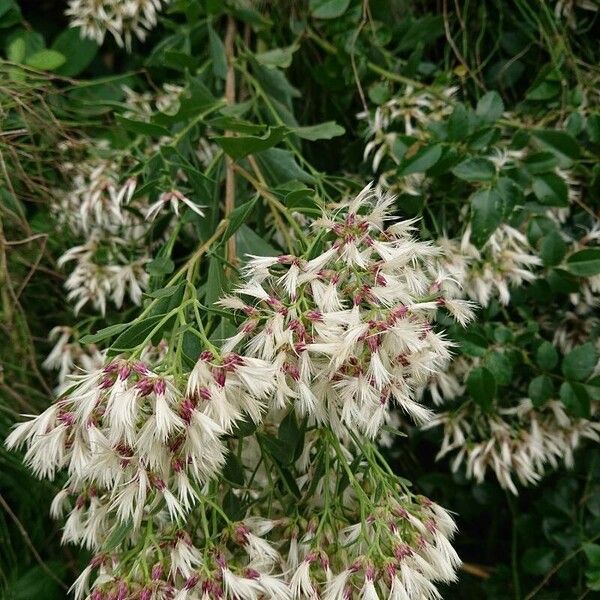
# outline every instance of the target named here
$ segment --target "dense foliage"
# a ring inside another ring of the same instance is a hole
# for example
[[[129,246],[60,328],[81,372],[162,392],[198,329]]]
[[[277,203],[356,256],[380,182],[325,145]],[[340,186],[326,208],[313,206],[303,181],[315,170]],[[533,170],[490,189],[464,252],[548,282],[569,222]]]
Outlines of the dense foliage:
[[[599,5],[593,0],[424,1],[384,0],[68,0],[0,0],[0,290],[2,321],[0,391],[0,520],[0,586],[6,599],[65,598],[70,585],[78,599],[428,599],[437,598],[591,599],[600,589],[600,220]]]

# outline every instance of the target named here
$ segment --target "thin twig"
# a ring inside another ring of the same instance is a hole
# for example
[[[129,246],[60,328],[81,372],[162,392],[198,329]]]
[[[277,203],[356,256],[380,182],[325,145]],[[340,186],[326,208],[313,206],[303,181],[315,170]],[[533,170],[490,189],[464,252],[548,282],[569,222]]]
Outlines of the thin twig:
[[[547,573],[542,581],[530,592],[525,596],[524,600],[530,600],[540,592],[550,580],[563,566],[583,550],[583,546],[580,546],[565,557]],[[600,538],[600,533],[591,538],[588,542],[592,543]]]
[[[227,69],[225,85],[225,98],[228,105],[234,105],[236,93],[235,84],[234,46],[237,28],[235,20],[229,14],[227,22],[227,27],[224,44],[227,62]],[[225,206],[224,207],[224,217],[227,219],[235,207],[235,179],[234,162],[231,157],[226,156]],[[235,235],[232,235],[227,242],[226,253],[226,259],[234,265],[237,261],[236,244]],[[225,136],[229,137],[234,134],[229,131],[225,131]]]
[[[30,549],[35,559],[43,570],[54,580],[60,585],[63,590],[68,590],[68,586],[63,583],[51,570],[45,563],[37,551],[26,530],[18,518],[12,510],[1,494],[0,495],[0,504],[11,518],[19,530],[27,545]]]
[[[462,563],[460,567],[462,571],[463,571],[477,577],[484,579],[489,579],[490,575],[488,568],[472,563]]]

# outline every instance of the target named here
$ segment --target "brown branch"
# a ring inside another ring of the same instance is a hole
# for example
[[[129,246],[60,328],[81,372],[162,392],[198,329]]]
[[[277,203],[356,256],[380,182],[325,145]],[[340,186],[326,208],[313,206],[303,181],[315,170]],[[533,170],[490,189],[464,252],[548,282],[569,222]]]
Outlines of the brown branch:
[[[472,563],[462,563],[460,567],[462,571],[483,579],[487,579],[491,576],[488,568]]]
[[[227,69],[225,85],[225,98],[228,105],[235,104],[236,98],[235,66],[234,47],[237,28],[235,20],[230,16],[228,16],[226,33],[224,43],[227,62]],[[226,170],[225,193],[224,218],[227,219],[235,207],[235,179],[234,162],[231,157],[226,156]],[[226,255],[227,261],[234,265],[237,263],[236,242],[234,234],[227,240]],[[231,131],[225,131],[225,136],[229,137],[233,135]]]

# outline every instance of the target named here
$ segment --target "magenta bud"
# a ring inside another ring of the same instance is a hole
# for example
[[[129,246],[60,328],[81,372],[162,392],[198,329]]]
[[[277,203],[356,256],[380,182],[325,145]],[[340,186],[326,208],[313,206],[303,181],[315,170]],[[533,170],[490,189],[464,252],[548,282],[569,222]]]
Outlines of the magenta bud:
[[[199,578],[197,575],[192,575],[186,580],[185,584],[185,588],[186,590],[190,590],[192,589],[198,584]]]
[[[144,588],[140,591],[139,596],[139,600],[151,600],[152,596],[152,590],[148,588]]]
[[[157,563],[152,567],[151,574],[151,579],[154,580],[159,580],[162,578],[163,572],[163,568],[161,564]]]
[[[154,392],[157,394],[164,395],[166,390],[166,382],[165,380],[161,378],[162,379],[157,379],[154,384]]]

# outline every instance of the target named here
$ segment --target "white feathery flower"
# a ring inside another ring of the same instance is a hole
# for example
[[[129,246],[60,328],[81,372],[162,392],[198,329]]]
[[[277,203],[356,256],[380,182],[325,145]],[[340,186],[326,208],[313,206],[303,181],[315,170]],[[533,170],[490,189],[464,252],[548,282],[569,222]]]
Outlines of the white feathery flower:
[[[158,14],[167,0],[69,0],[69,5],[66,13],[71,19],[71,27],[80,27],[83,36],[95,40],[98,44],[102,44],[106,35],[110,34],[119,45],[131,51],[133,37],[144,41],[149,31],[155,27],[157,23]]]
[[[177,190],[170,190],[172,191],[162,193],[157,201],[148,208],[145,214],[146,217],[149,221],[153,221],[162,210],[164,206],[168,203],[176,216],[179,216],[181,203],[203,218],[204,214],[201,207],[185,196],[184,194]]]

